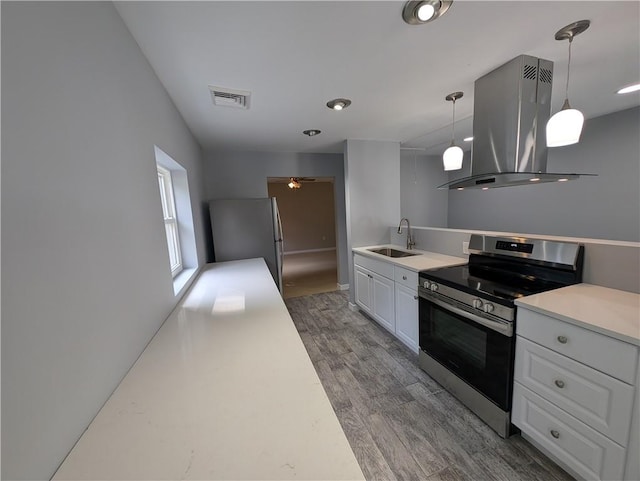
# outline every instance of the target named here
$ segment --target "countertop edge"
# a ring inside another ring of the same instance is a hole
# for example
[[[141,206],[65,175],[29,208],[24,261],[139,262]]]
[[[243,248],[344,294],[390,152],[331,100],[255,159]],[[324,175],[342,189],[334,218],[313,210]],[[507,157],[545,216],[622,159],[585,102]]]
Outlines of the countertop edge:
[[[438,267],[450,266],[464,264],[468,262],[467,258],[451,256],[444,254],[417,249],[409,250],[404,247],[393,244],[382,244],[376,245],[357,247],[351,248],[352,252],[363,255],[370,258],[385,262],[416,272],[430,268],[432,267],[417,266],[415,262],[426,261],[436,262]],[[377,248],[391,248],[407,252],[411,252],[418,255],[408,257],[394,258],[372,252],[368,249],[375,249]]]
[[[637,337],[620,331],[614,327],[608,327],[591,322],[587,319],[581,317],[579,314],[573,315],[561,312],[549,306],[542,306],[538,303],[541,299],[550,298],[558,295],[558,291],[563,290],[563,295],[572,296],[571,290],[576,288],[576,286],[592,288],[604,294],[610,292],[633,295],[637,296],[640,303],[640,295],[638,294],[590,284],[582,283],[538,294],[517,299],[515,302],[518,307],[552,317],[557,319],[607,336],[636,346],[640,348],[640,311],[638,311],[638,325],[639,329]],[[546,301],[550,303],[554,301]],[[629,322],[633,322],[632,318]]]

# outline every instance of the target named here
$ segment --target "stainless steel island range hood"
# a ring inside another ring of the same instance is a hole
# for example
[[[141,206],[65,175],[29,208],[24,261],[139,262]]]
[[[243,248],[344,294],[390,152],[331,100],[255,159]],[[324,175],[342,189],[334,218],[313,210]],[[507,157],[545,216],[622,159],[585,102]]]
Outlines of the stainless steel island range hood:
[[[551,94],[553,74],[553,62],[526,55],[521,55],[475,81],[474,92],[473,141],[471,167],[471,176],[455,180],[438,187],[442,189],[468,189],[491,188],[549,182],[562,182],[575,179],[586,174],[564,173],[547,173],[547,152],[545,127],[550,115]]]

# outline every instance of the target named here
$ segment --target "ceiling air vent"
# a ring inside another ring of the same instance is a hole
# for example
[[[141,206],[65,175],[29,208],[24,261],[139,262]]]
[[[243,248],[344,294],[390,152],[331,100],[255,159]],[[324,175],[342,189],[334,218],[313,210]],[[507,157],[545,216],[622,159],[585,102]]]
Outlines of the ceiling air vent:
[[[213,104],[217,106],[223,106],[244,109],[248,109],[250,105],[250,98],[251,92],[243,90],[233,89],[214,86],[209,86]]]

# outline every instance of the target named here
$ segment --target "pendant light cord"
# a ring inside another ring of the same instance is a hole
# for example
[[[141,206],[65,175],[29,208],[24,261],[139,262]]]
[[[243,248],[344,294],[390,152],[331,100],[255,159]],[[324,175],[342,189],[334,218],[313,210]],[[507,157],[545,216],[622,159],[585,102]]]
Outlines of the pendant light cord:
[[[454,143],[455,139],[455,105],[456,99],[454,98],[452,104],[453,102],[452,111],[452,144]]]
[[[565,95],[565,99],[568,100],[569,79],[570,75],[571,54],[571,48],[573,37],[569,37],[569,48],[568,63],[568,67],[566,84]]]

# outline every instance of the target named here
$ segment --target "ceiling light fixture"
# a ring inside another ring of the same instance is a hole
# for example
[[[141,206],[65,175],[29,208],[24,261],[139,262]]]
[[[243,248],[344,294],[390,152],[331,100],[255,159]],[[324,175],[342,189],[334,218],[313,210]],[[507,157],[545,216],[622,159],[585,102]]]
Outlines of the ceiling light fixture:
[[[473,136],[470,136],[463,139],[464,142],[469,142],[473,141]]]
[[[463,96],[463,92],[455,92],[446,96],[445,100],[454,102],[453,103],[452,138],[451,145],[447,148],[443,154],[443,160],[444,170],[447,171],[458,170],[462,168],[463,156],[463,151],[460,147],[455,145],[455,102]]]
[[[343,98],[338,98],[327,102],[327,104],[326,104],[328,108],[339,111],[344,109],[351,105],[351,100]]]
[[[434,20],[443,15],[448,10],[452,3],[452,0],[424,0],[422,1],[409,1],[405,3],[402,13],[403,20],[407,23],[413,25],[420,25]]]
[[[625,94],[635,92],[640,90],[640,83],[636,83],[636,84],[629,85],[618,90],[616,94]]]
[[[308,130],[304,130],[303,133],[303,134],[308,136],[311,137],[317,135],[321,133],[321,131],[316,129],[312,129]]]
[[[297,178],[292,178],[294,177],[290,178],[290,182],[287,184],[290,189],[297,189],[301,188],[301,184]]]
[[[584,116],[579,110],[571,108],[568,99],[568,93],[570,72],[571,54],[571,45],[574,37],[585,31],[590,25],[590,20],[580,20],[564,27],[555,34],[555,40],[569,40],[569,49],[565,100],[561,110],[552,116],[546,124],[547,147],[556,147],[574,144],[579,141],[584,121]]]

